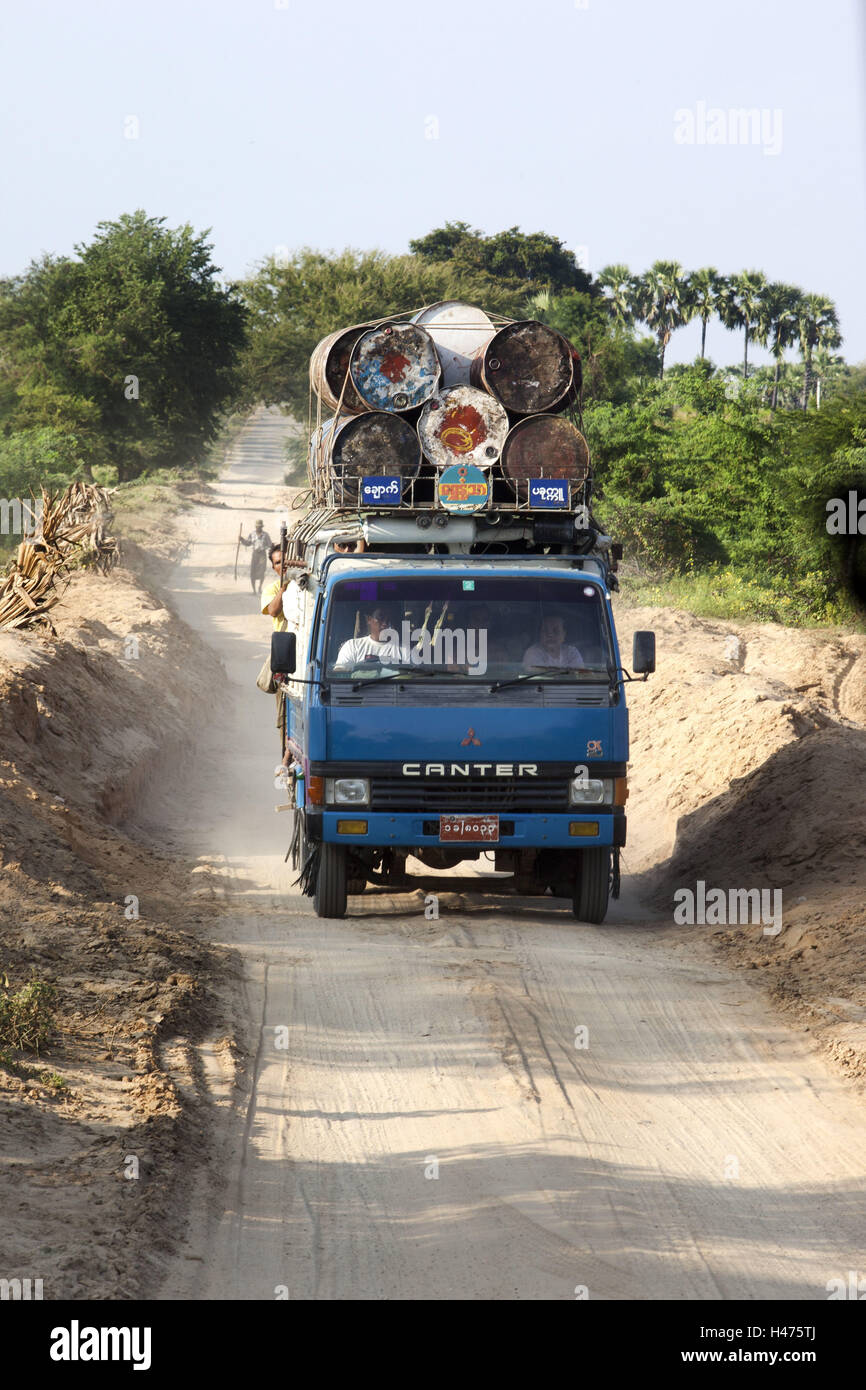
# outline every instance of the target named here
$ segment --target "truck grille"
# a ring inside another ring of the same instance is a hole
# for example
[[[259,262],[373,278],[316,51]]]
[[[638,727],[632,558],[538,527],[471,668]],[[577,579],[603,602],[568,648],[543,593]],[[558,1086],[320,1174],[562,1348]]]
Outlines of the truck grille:
[[[381,811],[505,811],[550,812],[568,811],[568,784],[566,779],[559,777],[528,778],[524,781],[512,782],[442,778],[419,780],[400,777],[395,778],[375,777],[371,779],[371,809]]]
[[[403,707],[429,707],[434,704],[455,707],[472,707],[493,702],[503,707],[552,708],[609,707],[610,700],[607,686],[559,685],[547,682],[526,683],[491,693],[489,687],[449,685],[428,679],[410,680],[406,682],[388,682],[354,691],[349,682],[336,682],[330,687],[329,702],[336,707],[361,707],[380,706]]]

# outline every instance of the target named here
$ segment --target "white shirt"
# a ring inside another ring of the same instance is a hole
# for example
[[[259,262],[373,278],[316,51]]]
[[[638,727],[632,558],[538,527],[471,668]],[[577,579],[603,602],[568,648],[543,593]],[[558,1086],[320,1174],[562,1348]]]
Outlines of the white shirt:
[[[392,662],[402,663],[404,658],[399,642],[379,642],[369,635],[348,640],[340,646],[335,666],[350,666],[359,664],[369,657],[378,657],[383,663]]]
[[[254,553],[266,552],[270,550],[272,543],[269,534],[265,531],[258,532],[253,530],[245,542],[248,545],[252,545]]]
[[[548,666],[582,668],[586,664],[580,652],[575,646],[563,644],[558,653],[552,654],[540,644],[536,644],[527,649],[523,658],[523,665],[527,668]]]

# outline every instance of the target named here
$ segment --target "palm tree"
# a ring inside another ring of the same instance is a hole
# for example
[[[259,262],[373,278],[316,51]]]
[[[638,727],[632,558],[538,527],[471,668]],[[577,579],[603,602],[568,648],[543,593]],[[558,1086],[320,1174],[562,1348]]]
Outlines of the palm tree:
[[[656,261],[636,283],[635,306],[637,315],[654,333],[659,344],[660,358],[660,376],[663,376],[665,351],[674,329],[690,321],[694,312],[687,294],[687,283],[681,264],[671,261]]]
[[[527,310],[542,324],[546,324],[548,314],[553,306],[553,296],[549,289],[539,289],[527,299]]]
[[[694,316],[700,317],[702,325],[700,358],[704,360],[707,325],[710,318],[717,310],[718,298],[724,286],[725,282],[714,267],[705,267],[689,274],[687,278],[687,292]]]
[[[719,315],[724,325],[730,331],[744,329],[744,351],[743,368],[744,378],[748,378],[748,346],[750,337],[759,326],[759,315],[761,298],[766,288],[766,277],[760,271],[744,271],[728,280],[719,297],[718,308]]]
[[[527,311],[531,312],[534,318],[538,321],[546,323],[553,303],[553,298],[550,288],[548,287],[534,293],[526,302]]]
[[[606,298],[612,318],[624,326],[631,326],[635,318],[635,280],[627,266],[620,264],[605,266],[598,275],[598,282],[606,292]]]
[[[814,357],[814,375],[816,386],[816,408],[820,408],[822,386],[825,381],[829,382],[838,377],[838,371],[834,369],[844,368],[844,358],[840,355],[832,353],[828,347],[819,345],[816,349]]]
[[[759,320],[755,333],[757,340],[764,344],[769,344],[774,361],[773,385],[770,405],[772,410],[776,410],[782,359],[786,350],[798,341],[798,326],[797,307],[804,294],[798,287],[778,282],[772,282],[767,285],[761,297],[758,316]]]
[[[834,303],[823,295],[811,294],[800,297],[797,308],[798,334],[804,365],[804,384],[802,410],[807,409],[812,386],[813,364],[813,354],[816,347],[831,348],[840,346],[842,339],[838,324],[838,316]]]

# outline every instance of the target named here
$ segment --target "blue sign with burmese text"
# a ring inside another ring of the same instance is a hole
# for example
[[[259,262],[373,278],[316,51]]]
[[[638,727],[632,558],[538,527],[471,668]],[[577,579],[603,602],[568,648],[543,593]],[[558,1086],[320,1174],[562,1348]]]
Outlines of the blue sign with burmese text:
[[[529,479],[529,506],[535,508],[567,508],[569,503],[569,491],[567,479]]]
[[[402,494],[402,479],[398,476],[385,475],[363,477],[361,487],[361,505],[399,505]]]

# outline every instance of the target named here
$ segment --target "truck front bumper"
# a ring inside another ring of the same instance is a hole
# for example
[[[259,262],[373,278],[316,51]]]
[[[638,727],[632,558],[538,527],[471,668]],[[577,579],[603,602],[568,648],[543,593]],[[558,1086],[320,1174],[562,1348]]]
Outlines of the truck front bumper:
[[[410,849],[416,846],[433,846],[456,850],[463,848],[469,853],[497,847],[523,849],[556,847],[578,849],[593,845],[624,846],[626,841],[626,815],[621,812],[590,813],[583,810],[573,812],[543,815],[520,812],[506,812],[501,815],[498,841],[440,841],[437,816],[428,811],[396,813],[374,812],[360,806],[338,811],[317,811],[307,808],[306,826],[309,839],[381,848],[394,847]]]

